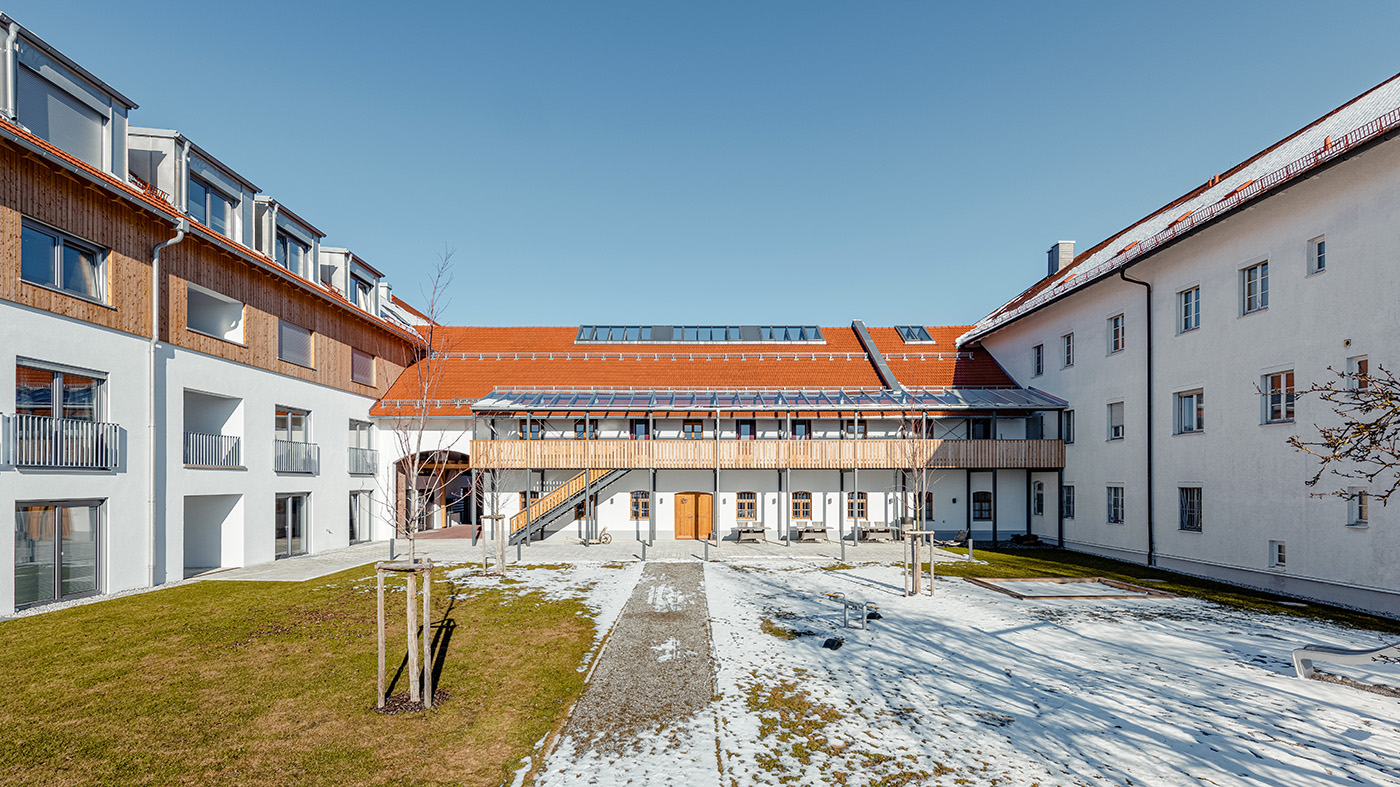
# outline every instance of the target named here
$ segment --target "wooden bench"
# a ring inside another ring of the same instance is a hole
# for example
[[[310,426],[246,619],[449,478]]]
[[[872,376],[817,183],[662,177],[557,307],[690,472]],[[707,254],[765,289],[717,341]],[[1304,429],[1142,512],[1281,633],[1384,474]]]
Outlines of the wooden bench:
[[[868,521],[857,527],[862,540],[867,541],[889,541],[895,538],[894,528],[891,523],[876,521]]]
[[[742,524],[736,527],[736,542],[751,541],[759,542],[766,540],[766,527],[761,523],[751,523],[747,524]]]
[[[801,521],[789,523],[789,535],[792,540],[805,542],[809,541],[814,542],[828,540],[826,527],[823,522],[811,521]]]

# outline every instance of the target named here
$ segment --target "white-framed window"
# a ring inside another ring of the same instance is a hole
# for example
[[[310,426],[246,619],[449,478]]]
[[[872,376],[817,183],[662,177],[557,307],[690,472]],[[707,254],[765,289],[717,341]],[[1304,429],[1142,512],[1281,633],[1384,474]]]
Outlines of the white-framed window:
[[[1075,487],[1072,485],[1066,485],[1061,488],[1061,499],[1060,503],[1061,507],[1062,517],[1066,519],[1075,519]]]
[[[314,368],[314,345],[311,331],[283,320],[279,320],[278,345],[278,359],[309,368]]]
[[[1073,410],[1064,410],[1061,416],[1061,441],[1067,444],[1073,444],[1075,437],[1075,414]]]
[[[1202,489],[1198,487],[1179,487],[1179,529],[1183,531],[1196,532],[1202,532]]]
[[[1366,487],[1351,487],[1347,489],[1349,494],[1348,507],[1348,526],[1363,527],[1368,526],[1369,514],[1369,493]]]
[[[1308,241],[1308,275],[1321,272],[1326,271],[1326,240],[1325,236],[1319,236]]]
[[[1352,357],[1347,360],[1348,387],[1357,391],[1365,391],[1370,389],[1373,383],[1372,379],[1369,373],[1369,361],[1366,355]]]
[[[1112,403],[1107,406],[1107,415],[1108,435],[1107,439],[1111,441],[1123,439],[1125,435],[1124,416],[1124,403],[1120,402]]]
[[[305,443],[309,442],[309,411],[280,406],[275,409],[275,439],[288,442]]]
[[[372,423],[351,419],[348,422],[348,443],[350,448],[361,449],[373,449],[373,430]]]
[[[296,274],[309,278],[307,268],[310,262],[310,247],[288,233],[279,230],[276,234],[275,241],[275,261],[284,268]]]
[[[1045,488],[1043,481],[1035,481],[1032,485],[1032,516],[1044,516]]]
[[[1200,328],[1200,288],[1198,286],[1179,292],[1178,299],[1179,318],[1178,323],[1178,333],[1183,333]]]
[[[1288,370],[1268,374],[1263,377],[1261,386],[1263,393],[1263,423],[1285,423],[1294,421],[1295,403],[1294,370]]]
[[[365,311],[371,311],[371,295],[374,288],[369,283],[357,276],[351,276],[351,294],[354,305]]]
[[[21,280],[104,304],[107,296],[107,252],[101,248],[61,231],[23,218],[21,226]]]
[[[1203,412],[1203,390],[1176,393],[1175,422],[1175,434],[1181,434],[1199,432],[1204,429]]]
[[[105,395],[106,373],[81,371],[63,367],[21,360],[16,366],[15,415],[40,416],[72,421],[101,422],[105,414]]]
[[[375,385],[375,367],[373,355],[358,349],[352,348],[351,378],[353,382],[366,385]]]
[[[187,287],[186,307],[187,329],[191,331],[227,341],[241,344],[243,340],[244,324],[244,303],[191,283]]]
[[[1287,558],[1286,545],[1284,541],[1269,541],[1269,568],[1282,569],[1286,568]]]
[[[1265,261],[1241,270],[1242,314],[1247,314],[1267,309],[1269,302],[1268,271],[1268,262]]]
[[[1074,334],[1070,333],[1061,337],[1062,339],[1062,367],[1066,368],[1074,366]]]
[[[1032,376],[1042,376],[1044,369],[1044,346],[1039,344],[1032,347]]]
[[[192,219],[229,238],[234,237],[234,207],[237,202],[197,176],[191,175],[189,180],[187,213]]]
[[[1124,489],[1120,486],[1107,486],[1106,491],[1107,524],[1122,524],[1124,520]]]
[[[1120,352],[1125,348],[1125,319],[1123,314],[1119,314],[1108,319],[1108,354],[1112,354]]]

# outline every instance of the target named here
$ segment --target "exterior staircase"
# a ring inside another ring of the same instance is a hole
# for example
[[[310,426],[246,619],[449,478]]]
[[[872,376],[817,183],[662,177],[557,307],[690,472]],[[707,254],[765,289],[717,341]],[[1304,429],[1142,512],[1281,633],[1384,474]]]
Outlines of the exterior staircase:
[[[547,527],[555,523],[563,516],[572,512],[572,507],[582,500],[590,489],[596,495],[626,474],[628,469],[600,469],[581,472],[530,504],[527,509],[512,516],[510,520],[510,543],[514,544],[528,539],[537,540],[543,536]]]

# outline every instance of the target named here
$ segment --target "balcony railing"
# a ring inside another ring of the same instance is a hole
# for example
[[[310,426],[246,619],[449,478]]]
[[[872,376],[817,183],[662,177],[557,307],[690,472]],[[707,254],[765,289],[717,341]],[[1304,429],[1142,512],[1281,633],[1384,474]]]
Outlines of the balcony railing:
[[[275,443],[275,457],[274,468],[276,472],[291,473],[319,474],[319,444],[281,440],[277,439]]]
[[[673,469],[865,469],[925,467],[930,469],[1059,468],[1064,466],[1064,448],[1061,440],[901,439],[833,440],[728,440],[532,440],[472,441],[470,450],[472,466],[485,468],[569,469],[640,468]]]
[[[356,475],[375,475],[378,470],[378,451],[374,449],[351,447],[349,451],[349,473]]]
[[[241,438],[235,436],[192,432],[186,431],[184,435],[184,465],[191,467],[220,467],[235,468],[242,467],[241,456]]]
[[[104,470],[114,470],[121,464],[121,452],[119,428],[116,424],[56,418],[45,416],[15,414],[4,418],[4,453],[6,461],[13,466],[22,467]]]

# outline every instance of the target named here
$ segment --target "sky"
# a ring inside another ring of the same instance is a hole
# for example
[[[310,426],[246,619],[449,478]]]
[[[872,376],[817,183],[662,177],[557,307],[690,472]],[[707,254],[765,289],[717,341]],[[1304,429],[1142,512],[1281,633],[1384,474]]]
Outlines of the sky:
[[[9,1],[3,10],[138,104],[133,125],[177,129],[273,197],[384,272],[400,297],[420,304],[440,255],[454,250],[443,322],[482,325],[687,324],[971,324],[1045,275],[1048,246],[1066,239],[1086,249],[1399,71],[1393,34],[1400,24],[1399,2],[904,2],[753,1],[643,2],[267,3]]]

